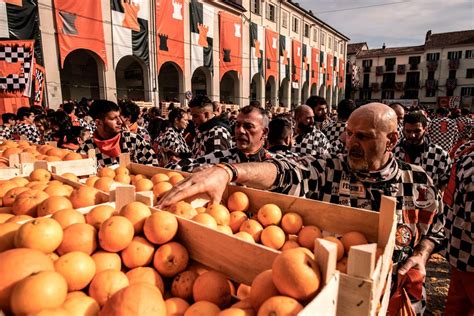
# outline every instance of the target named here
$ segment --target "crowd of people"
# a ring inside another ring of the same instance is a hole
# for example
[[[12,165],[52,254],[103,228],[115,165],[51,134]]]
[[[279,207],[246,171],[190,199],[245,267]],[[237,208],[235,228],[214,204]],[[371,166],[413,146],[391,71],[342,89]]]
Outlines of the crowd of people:
[[[426,307],[426,294],[423,286],[426,262],[433,252],[443,252],[452,268],[452,277],[446,307],[446,315],[472,315],[474,311],[474,216],[472,203],[474,195],[474,119],[469,110],[440,108],[431,113],[418,109],[407,109],[397,103],[388,106],[380,103],[372,103],[358,107],[352,100],[342,100],[331,114],[324,98],[313,96],[290,112],[274,115],[254,101],[236,113],[222,110],[222,105],[202,95],[189,100],[188,108],[171,107],[167,117],[162,118],[160,108],[140,109],[135,103],[126,100],[116,103],[105,100],[70,102],[64,104],[56,111],[35,107],[18,109],[17,113],[3,113],[0,139],[19,139],[23,136],[33,143],[56,141],[59,147],[68,148],[85,155],[90,149],[95,150],[99,167],[117,164],[120,153],[129,153],[133,162],[192,172],[191,176],[180,183],[159,202],[162,208],[199,193],[207,193],[213,202],[219,202],[226,184],[230,182],[256,188],[354,207],[378,211],[382,194],[397,199],[396,209],[398,225],[394,255],[394,288],[411,280],[419,290],[417,294],[410,297],[413,310],[421,315]]]

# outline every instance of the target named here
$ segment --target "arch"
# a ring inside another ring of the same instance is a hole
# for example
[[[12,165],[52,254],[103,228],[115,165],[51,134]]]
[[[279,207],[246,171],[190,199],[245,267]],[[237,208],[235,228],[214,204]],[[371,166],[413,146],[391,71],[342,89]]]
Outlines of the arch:
[[[254,101],[255,100],[261,102],[264,97],[263,94],[263,90],[262,77],[259,73],[255,73],[253,77],[250,84],[250,101]]]
[[[207,67],[203,66],[196,68],[192,76],[191,82],[192,88],[191,90],[194,96],[200,95],[204,95],[211,96],[212,94],[212,77],[210,71]]]
[[[95,99],[101,99],[105,98],[105,87],[104,83],[105,69],[102,59],[94,52],[86,49],[78,49],[69,53],[66,58],[62,69],[60,69],[60,74],[62,97],[65,100],[81,99],[83,97]]]
[[[115,71],[116,80],[117,96],[118,99],[128,99],[138,101],[149,101],[149,82],[148,69],[144,62],[139,58],[132,55],[122,57],[117,64]]]
[[[301,102],[299,103],[303,103],[306,99],[307,100],[309,96],[309,83],[307,80],[303,85],[301,91],[301,99],[300,97]]]
[[[290,82],[288,78],[284,78],[281,82],[279,92],[279,101],[281,105],[285,107],[289,107],[290,105],[289,94],[290,86]]]
[[[323,85],[321,85],[319,89],[319,91],[318,95],[322,97],[325,97],[325,91],[324,93],[325,86]]]
[[[273,76],[269,76],[265,86],[265,101],[270,103],[273,107],[277,105],[277,93],[276,78]]]
[[[160,101],[172,101],[174,102],[179,101],[182,105],[184,101],[183,82],[183,73],[181,68],[174,62],[169,61],[164,63],[159,70],[158,81]]]
[[[300,86],[298,85],[293,86],[293,84],[292,83],[291,90],[291,109],[293,109],[300,104]]]
[[[345,92],[344,89],[340,88],[337,90],[339,90],[338,97],[338,103],[343,100],[345,96]]]
[[[311,95],[317,95],[317,85],[318,84],[314,83],[311,85],[310,94]]]
[[[222,77],[220,84],[220,101],[224,103],[233,104],[239,104],[239,93],[240,85],[238,75],[236,71],[231,70],[225,73]]]

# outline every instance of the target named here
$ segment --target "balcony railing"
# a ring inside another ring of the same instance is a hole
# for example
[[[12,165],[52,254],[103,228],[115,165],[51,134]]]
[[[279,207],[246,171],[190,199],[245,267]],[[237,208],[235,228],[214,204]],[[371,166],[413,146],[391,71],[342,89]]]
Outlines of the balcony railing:
[[[371,66],[364,66],[363,68],[363,72],[371,72]]]
[[[391,81],[387,82],[382,82],[382,89],[395,89],[395,82]]]
[[[377,66],[376,69],[376,76],[382,76],[384,72],[384,66]]]
[[[407,81],[405,84],[405,89],[419,89],[420,87],[420,82],[418,81]]]
[[[428,79],[427,81],[426,79],[425,86],[427,90],[434,90],[438,88],[438,80],[432,79]]]
[[[411,64],[410,65],[410,70],[418,70],[418,63],[413,63]]]
[[[394,66],[396,65],[392,64],[388,64],[386,65],[385,66],[385,71],[394,71]]]
[[[438,66],[438,61],[428,61],[427,63],[427,67],[429,71],[436,71],[436,70]]]
[[[398,91],[403,91],[404,87],[404,82],[396,82],[395,85],[395,90]]]
[[[449,60],[449,69],[452,70],[457,70],[459,68],[460,60],[458,59],[451,59],[453,60]]]
[[[457,84],[457,79],[447,79],[446,82],[446,88],[450,90],[454,90],[456,88]]]
[[[372,83],[371,86],[372,91],[375,92],[376,92],[380,91],[380,87],[379,83]]]
[[[397,74],[403,75],[404,73],[405,75],[406,69],[406,65],[402,64],[403,65],[398,65],[397,68]]]

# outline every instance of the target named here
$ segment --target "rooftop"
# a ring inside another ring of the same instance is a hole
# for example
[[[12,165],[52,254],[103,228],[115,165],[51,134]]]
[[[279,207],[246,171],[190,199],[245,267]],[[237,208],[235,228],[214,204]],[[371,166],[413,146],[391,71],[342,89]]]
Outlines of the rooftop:
[[[361,51],[358,57],[361,58],[378,57],[380,56],[399,55],[416,54],[425,52],[424,51],[424,45],[423,45],[418,46],[398,47],[390,48],[386,48],[372,49]]]
[[[464,45],[470,45],[468,44],[474,45],[474,30],[467,30],[463,31],[450,32],[433,34],[429,30],[426,35],[425,46],[426,49],[435,48],[440,48],[449,46]]]
[[[356,43],[348,44],[347,47],[347,55],[350,55],[357,54],[362,50],[364,46],[367,46],[367,44],[366,42],[362,42],[360,43]]]

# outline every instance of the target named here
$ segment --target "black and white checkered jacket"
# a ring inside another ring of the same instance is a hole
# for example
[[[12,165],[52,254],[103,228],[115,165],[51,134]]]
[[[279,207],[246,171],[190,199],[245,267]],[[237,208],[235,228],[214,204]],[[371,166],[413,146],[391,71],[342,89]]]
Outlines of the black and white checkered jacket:
[[[122,131],[120,140],[121,152],[124,153],[130,153],[130,157],[132,162],[141,164],[158,166],[158,161],[155,153],[148,142],[144,141],[142,137],[134,133],[127,131]],[[99,148],[95,144],[92,137],[84,142],[77,151],[85,156],[90,149],[95,149],[98,167],[110,166],[119,163],[118,157],[111,157],[101,152]]]
[[[297,161],[293,161],[286,159],[275,159],[271,160],[277,168],[277,176],[271,191],[306,197],[317,200],[375,211],[379,211],[381,195],[395,197],[397,201],[396,212],[398,220],[398,230],[393,260],[397,263],[404,261],[411,255],[420,235],[433,241],[436,245],[440,245],[444,238],[443,229],[442,205],[438,191],[433,185],[431,180],[421,167],[408,164],[392,157],[386,166],[381,171],[366,173],[358,173],[351,171],[346,155],[333,155],[320,158],[304,157]]]
[[[216,117],[203,124],[198,128],[198,131],[193,143],[192,152],[193,157],[196,158],[206,155],[218,150],[225,150],[230,148],[233,146],[232,137],[227,126],[223,123]]]
[[[11,136],[12,131],[10,126],[1,125],[0,128],[0,139],[5,140],[11,139],[12,135]]]
[[[403,161],[422,167],[431,178],[434,184],[438,189],[442,190],[447,183],[449,178],[449,171],[451,168],[451,160],[448,153],[439,146],[425,141],[422,147],[420,147],[420,153],[414,160],[406,153],[407,143],[403,138],[393,150],[395,157]]]
[[[322,132],[326,137],[331,145],[337,140],[339,140],[341,135],[345,130],[346,126],[346,122],[338,121],[332,123],[322,130]]]
[[[469,139],[471,134],[474,129],[474,119],[471,118],[467,116],[461,116],[455,119],[459,134],[458,133],[457,141],[458,141],[464,138]]]
[[[43,142],[41,138],[40,133],[36,126],[32,124],[20,123],[15,125],[12,129],[12,137],[15,139],[19,139],[22,137],[20,136],[25,136],[30,143],[38,144],[42,144]]]
[[[261,162],[275,157],[278,158],[284,158],[281,156],[275,155],[269,152],[262,147],[257,153],[250,155],[245,154],[236,147],[229,148],[231,149],[220,151],[216,151],[210,154],[200,157],[196,159],[189,158],[180,160],[178,163],[170,163],[164,167],[167,168],[189,172],[191,172],[196,168],[203,166],[226,162],[224,163],[228,163]]]
[[[299,155],[303,156],[312,155],[310,156],[327,154],[330,150],[330,143],[324,135],[318,128],[314,127],[309,133],[303,134],[298,135],[295,139],[295,144],[292,151]]]
[[[283,145],[274,145],[276,146],[269,147],[268,150],[271,154],[276,155],[279,157],[282,157],[290,159],[297,159],[303,156],[300,156],[302,155],[296,153],[291,150],[291,147]]]
[[[446,257],[449,263],[454,267],[462,271],[474,273],[474,175],[474,148],[471,150],[462,155],[454,162],[453,171],[448,188],[445,192],[444,196],[445,208],[445,231],[447,242],[446,253]],[[470,147],[474,146],[474,141],[470,141]],[[452,194],[448,194],[451,186]]]
[[[450,151],[457,138],[458,133],[458,129],[457,125],[455,121],[451,119],[443,117],[444,118],[436,118],[432,120],[428,127],[428,135],[431,142],[438,145],[448,152]]]
[[[181,158],[185,158],[190,156],[190,150],[182,134],[182,131],[179,131],[173,127],[168,127],[155,141],[157,145],[158,150],[163,153],[167,152],[173,155]]]

